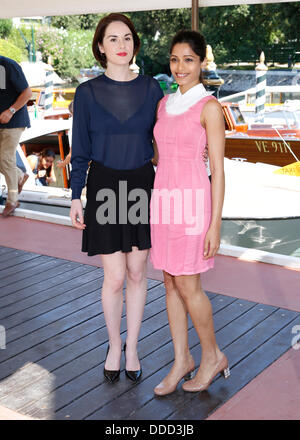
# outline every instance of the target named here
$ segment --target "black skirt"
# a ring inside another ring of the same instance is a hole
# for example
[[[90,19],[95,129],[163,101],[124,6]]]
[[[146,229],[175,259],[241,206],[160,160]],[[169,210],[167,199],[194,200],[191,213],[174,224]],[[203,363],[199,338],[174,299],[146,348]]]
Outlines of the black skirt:
[[[141,251],[151,247],[149,218],[151,191],[153,187],[155,172],[151,161],[139,168],[131,170],[117,170],[106,167],[98,162],[92,161],[87,178],[87,202],[84,214],[84,222],[86,226],[82,238],[82,251],[87,252],[89,256],[100,254],[110,254],[118,251],[131,252],[134,245]]]

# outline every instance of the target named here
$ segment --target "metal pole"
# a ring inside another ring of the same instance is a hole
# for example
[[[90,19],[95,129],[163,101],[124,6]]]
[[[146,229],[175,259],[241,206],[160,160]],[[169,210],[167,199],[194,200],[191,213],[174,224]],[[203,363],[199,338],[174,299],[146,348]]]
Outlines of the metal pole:
[[[30,62],[32,62],[32,57],[33,59],[32,54],[32,44],[30,41],[28,44],[29,61]]]
[[[27,40],[22,31],[18,27],[18,32],[19,30],[20,34],[24,41],[26,46],[26,50],[28,51],[28,55],[29,61],[32,61],[32,54],[31,43],[27,41]]]
[[[32,32],[32,61],[35,62],[36,62],[36,53],[35,48],[34,33],[34,28],[32,24],[32,30],[31,28]]]
[[[192,0],[192,30],[194,30],[198,31],[199,29],[199,7],[198,0]]]

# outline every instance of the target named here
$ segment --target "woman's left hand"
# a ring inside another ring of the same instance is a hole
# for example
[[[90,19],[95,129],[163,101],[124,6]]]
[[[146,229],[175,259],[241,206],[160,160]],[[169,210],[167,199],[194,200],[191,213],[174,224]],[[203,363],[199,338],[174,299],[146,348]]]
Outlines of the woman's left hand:
[[[206,260],[215,256],[216,255],[220,245],[220,228],[216,226],[210,226],[210,227],[207,232],[206,235],[204,243],[204,252],[203,257],[204,255],[204,260]]]

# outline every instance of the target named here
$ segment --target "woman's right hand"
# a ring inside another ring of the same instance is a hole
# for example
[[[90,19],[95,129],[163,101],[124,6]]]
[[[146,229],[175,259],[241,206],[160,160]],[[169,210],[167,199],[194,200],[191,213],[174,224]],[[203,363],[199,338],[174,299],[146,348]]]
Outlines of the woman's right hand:
[[[57,165],[58,168],[61,169],[65,167],[65,165],[64,161],[60,160],[59,160],[56,165]]]
[[[80,229],[82,230],[86,228],[86,226],[83,221],[83,213],[82,204],[80,199],[73,199],[71,203],[70,216],[72,224],[75,228]]]

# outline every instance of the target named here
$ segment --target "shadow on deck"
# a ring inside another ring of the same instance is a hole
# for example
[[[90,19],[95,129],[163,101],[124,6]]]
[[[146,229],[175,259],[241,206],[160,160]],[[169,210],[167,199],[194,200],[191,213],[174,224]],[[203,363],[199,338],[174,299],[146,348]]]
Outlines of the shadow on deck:
[[[199,420],[207,417],[291,347],[291,330],[300,314],[294,311],[207,292],[212,304],[217,341],[229,360],[232,375],[226,381],[218,376],[208,390],[200,394],[184,393],[179,386],[176,392],[163,398],[154,397],[153,389],[168,372],[173,360],[173,351],[165,307],[164,285],[159,281],[148,279],[148,293],[140,336],[139,354],[143,370],[142,380],[136,386],[124,376],[124,356],[122,360],[120,381],[113,385],[106,383],[102,374],[107,346],[107,335],[101,303],[100,290],[103,279],[103,269],[70,261],[4,247],[0,247],[0,325],[6,337],[6,348],[0,349],[0,404],[23,414],[42,419],[171,420]],[[202,353],[197,336],[189,320],[189,343],[198,367]],[[121,326],[122,340],[126,338],[126,319],[123,313]]]

